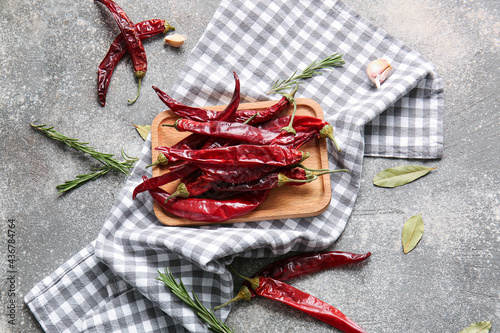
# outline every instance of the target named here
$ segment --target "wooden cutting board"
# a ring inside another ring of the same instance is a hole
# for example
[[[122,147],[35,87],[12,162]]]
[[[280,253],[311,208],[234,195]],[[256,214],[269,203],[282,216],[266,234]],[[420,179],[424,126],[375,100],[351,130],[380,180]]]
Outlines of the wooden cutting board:
[[[284,186],[272,189],[266,201],[253,211],[239,218],[217,223],[220,224],[293,218],[316,216],[325,211],[331,199],[330,175],[325,175],[312,182],[301,186]],[[157,114],[151,126],[152,144],[152,161],[156,161],[158,154],[155,148],[159,146],[172,146],[191,133],[179,132],[171,127],[161,126],[165,124],[173,124],[179,117],[169,110]],[[302,163],[307,167],[314,169],[328,169],[327,139],[315,139],[300,148],[300,150],[309,152],[311,156]],[[158,204],[154,203],[154,211],[160,222],[169,226],[196,226],[214,224],[210,222],[193,221],[175,216],[163,210]],[[323,119],[323,112],[319,104],[311,99],[296,99],[297,105],[296,115],[303,115],[312,116]],[[275,104],[278,101],[263,101],[265,102],[244,103],[240,104],[238,109],[263,110]],[[153,171],[153,176],[158,176],[169,171],[167,166],[154,166]],[[175,181],[162,187],[166,192],[173,193],[179,181]],[[204,108],[216,111],[222,111],[227,106],[225,105]],[[291,114],[294,108],[290,107],[286,111],[282,112],[280,116]]]

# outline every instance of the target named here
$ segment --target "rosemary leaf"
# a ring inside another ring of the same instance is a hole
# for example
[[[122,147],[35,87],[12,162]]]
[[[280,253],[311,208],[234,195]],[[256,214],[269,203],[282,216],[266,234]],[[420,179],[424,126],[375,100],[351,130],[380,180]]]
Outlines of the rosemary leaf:
[[[162,281],[170,290],[192,309],[197,316],[203,321],[209,325],[208,330],[215,333],[234,333],[233,329],[229,327],[215,317],[213,311],[209,310],[201,304],[201,302],[194,292],[192,293],[193,297],[188,293],[181,279],[177,282],[168,268],[166,268],[164,274],[158,272],[158,276],[156,280]]]
[[[76,179],[69,181],[67,181],[63,184],[57,185],[56,188],[59,194],[63,193],[78,187],[82,185],[88,181],[92,181],[107,173],[111,170],[110,166],[105,165],[97,169],[93,172],[86,174],[76,176]]]
[[[303,70],[301,74],[297,75],[297,70],[291,75],[286,79],[281,80],[277,80],[267,93],[268,94],[277,93],[289,89],[298,84],[302,83],[301,79],[302,80],[310,78],[316,75],[323,73],[318,70],[336,67],[345,64],[345,62],[343,59],[343,55],[335,53],[330,56],[320,61],[319,62],[315,61],[308,66]]]

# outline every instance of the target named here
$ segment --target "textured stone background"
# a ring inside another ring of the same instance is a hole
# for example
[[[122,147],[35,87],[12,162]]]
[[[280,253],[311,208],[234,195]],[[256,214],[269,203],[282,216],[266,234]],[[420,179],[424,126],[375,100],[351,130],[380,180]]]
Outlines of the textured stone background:
[[[433,0],[411,1],[387,0],[344,0],[348,5],[422,54],[435,64],[445,83],[445,157],[433,164],[439,168],[417,182],[395,189],[376,188],[371,183],[372,176],[385,168],[419,161],[375,158],[365,158],[362,185],[353,214],[344,233],[332,249],[359,252],[371,251],[373,255],[367,262],[353,267],[333,270],[294,280],[293,285],[336,306],[370,332],[458,332],[474,321],[493,320],[492,332],[500,332],[499,275],[499,227],[499,119],[500,1]],[[2,0],[0,8],[0,68],[3,74],[0,89],[1,134],[0,151],[0,332],[41,332],[41,328],[21,300],[26,292],[96,237],[119,190],[126,180],[122,175],[110,174],[65,195],[58,195],[55,186],[95,166],[91,160],[44,137],[30,128],[30,122],[52,124],[59,132],[90,142],[99,150],[119,155],[122,148],[131,156],[138,156],[143,143],[131,124],[148,124],[164,107],[152,89],[143,89],[138,103],[128,107],[125,100],[134,96],[136,87],[128,58],[120,63],[113,76],[105,109],[99,106],[96,94],[96,69],[118,31],[108,13],[91,0],[70,2],[59,0]],[[219,0],[179,0],[142,2],[123,0],[119,3],[136,22],[151,18],[167,18],[188,40],[181,49],[165,48],[161,36],[145,42],[150,62],[143,88],[156,84],[168,91],[193,47],[216,9]],[[227,323],[238,332],[333,332],[329,326],[282,305],[263,299],[255,299],[251,302],[235,304]],[[7,324],[8,280],[8,219],[15,219],[17,325]],[[426,227],[423,238],[415,250],[403,256],[400,243],[401,227],[408,217],[421,213]],[[250,274],[270,260],[237,260],[235,267],[243,273]]]

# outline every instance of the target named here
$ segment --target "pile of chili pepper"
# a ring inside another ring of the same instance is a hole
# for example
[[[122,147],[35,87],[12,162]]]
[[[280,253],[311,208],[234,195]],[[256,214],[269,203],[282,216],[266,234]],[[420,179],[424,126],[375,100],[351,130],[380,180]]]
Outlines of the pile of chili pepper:
[[[112,74],[116,66],[122,57],[128,52],[132,60],[135,76],[138,80],[138,92],[134,99],[128,101],[133,104],[139,96],[141,87],[141,82],[147,71],[147,59],[142,40],[152,37],[162,32],[165,32],[176,29],[164,20],[158,19],[149,20],[135,24],[131,21],[121,7],[111,0],[97,0],[107,7],[118,25],[121,32],[115,39],[111,45],[105,57],[99,65],[98,74],[98,95],[101,105],[104,106],[108,88]]]
[[[217,112],[185,105],[175,100],[157,87],[153,87],[159,97],[179,118],[171,125],[165,125],[191,134],[171,147],[163,146],[155,148],[160,152],[157,160],[150,166],[167,165],[170,170],[163,175],[151,178],[143,177],[143,182],[136,187],[133,193],[133,199],[141,192],[148,191],[156,202],[166,211],[177,216],[196,221],[213,222],[221,222],[244,215],[258,207],[269,195],[271,189],[287,184],[292,185],[302,185],[315,180],[322,175],[345,170],[309,169],[302,164],[310,154],[299,149],[312,139],[329,137],[333,140],[333,127],[323,120],[309,116],[295,116],[296,105],[294,97],[297,88],[289,94],[285,94],[278,102],[264,110],[238,110],[240,99],[240,80],[234,72],[235,86],[232,99],[223,111]],[[159,187],[180,180],[175,191],[170,194]],[[293,105],[294,109],[292,116],[281,117],[279,115]],[[293,131],[286,130],[291,124]]]
[[[371,256],[370,252],[363,254],[356,254],[348,252],[334,251],[328,252],[306,253],[282,259],[272,263],[259,270],[252,278],[243,277],[237,273],[236,274],[246,280],[235,298],[224,304],[215,308],[217,310],[237,300],[249,300],[256,296],[260,296],[283,303],[310,315],[315,318],[324,322],[346,333],[367,333],[361,327],[336,308],[311,295],[306,293],[283,282],[294,277],[302,276],[327,269],[353,263],[360,262]]]

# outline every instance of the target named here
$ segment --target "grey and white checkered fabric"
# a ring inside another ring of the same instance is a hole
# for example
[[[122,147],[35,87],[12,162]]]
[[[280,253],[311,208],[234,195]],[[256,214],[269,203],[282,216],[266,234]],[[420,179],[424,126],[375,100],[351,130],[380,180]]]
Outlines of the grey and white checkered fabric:
[[[324,72],[301,85],[296,97],[312,98],[320,104],[325,114],[325,119],[334,126],[341,153],[329,146],[330,168],[347,167],[351,173],[332,173],[332,199],[327,211],[316,217],[194,227],[165,227],[155,218],[151,197],[146,193],[132,201],[132,191],[141,181],[141,175],[151,176],[145,168],[151,161],[150,137],[146,142],[141,157],[126,185],[120,193],[96,241],[35,287],[25,299],[44,328],[50,332],[119,332],[132,331],[205,332],[206,328],[191,311],[155,279],[159,270],[169,267],[176,276],[181,276],[188,290],[193,290],[208,309],[233,297],[232,279],[225,266],[236,256],[249,257],[277,256],[292,251],[310,251],[323,249],[331,245],[341,234],[353,209],[359,187],[363,156],[414,158],[440,158],[443,150],[442,108],[443,104],[442,84],[433,66],[420,55],[366,20],[339,1],[223,0],[203,35],[189,57],[170,95],[190,105],[199,106],[226,104],[230,100],[234,86],[233,70],[239,75],[241,82],[242,102],[260,101],[278,97],[264,95],[277,78],[286,78],[296,69],[301,69],[336,52],[344,54],[345,66]],[[365,74],[366,64],[377,58],[387,58],[396,70],[378,91]],[[225,308],[217,313],[224,319],[229,311]]]

